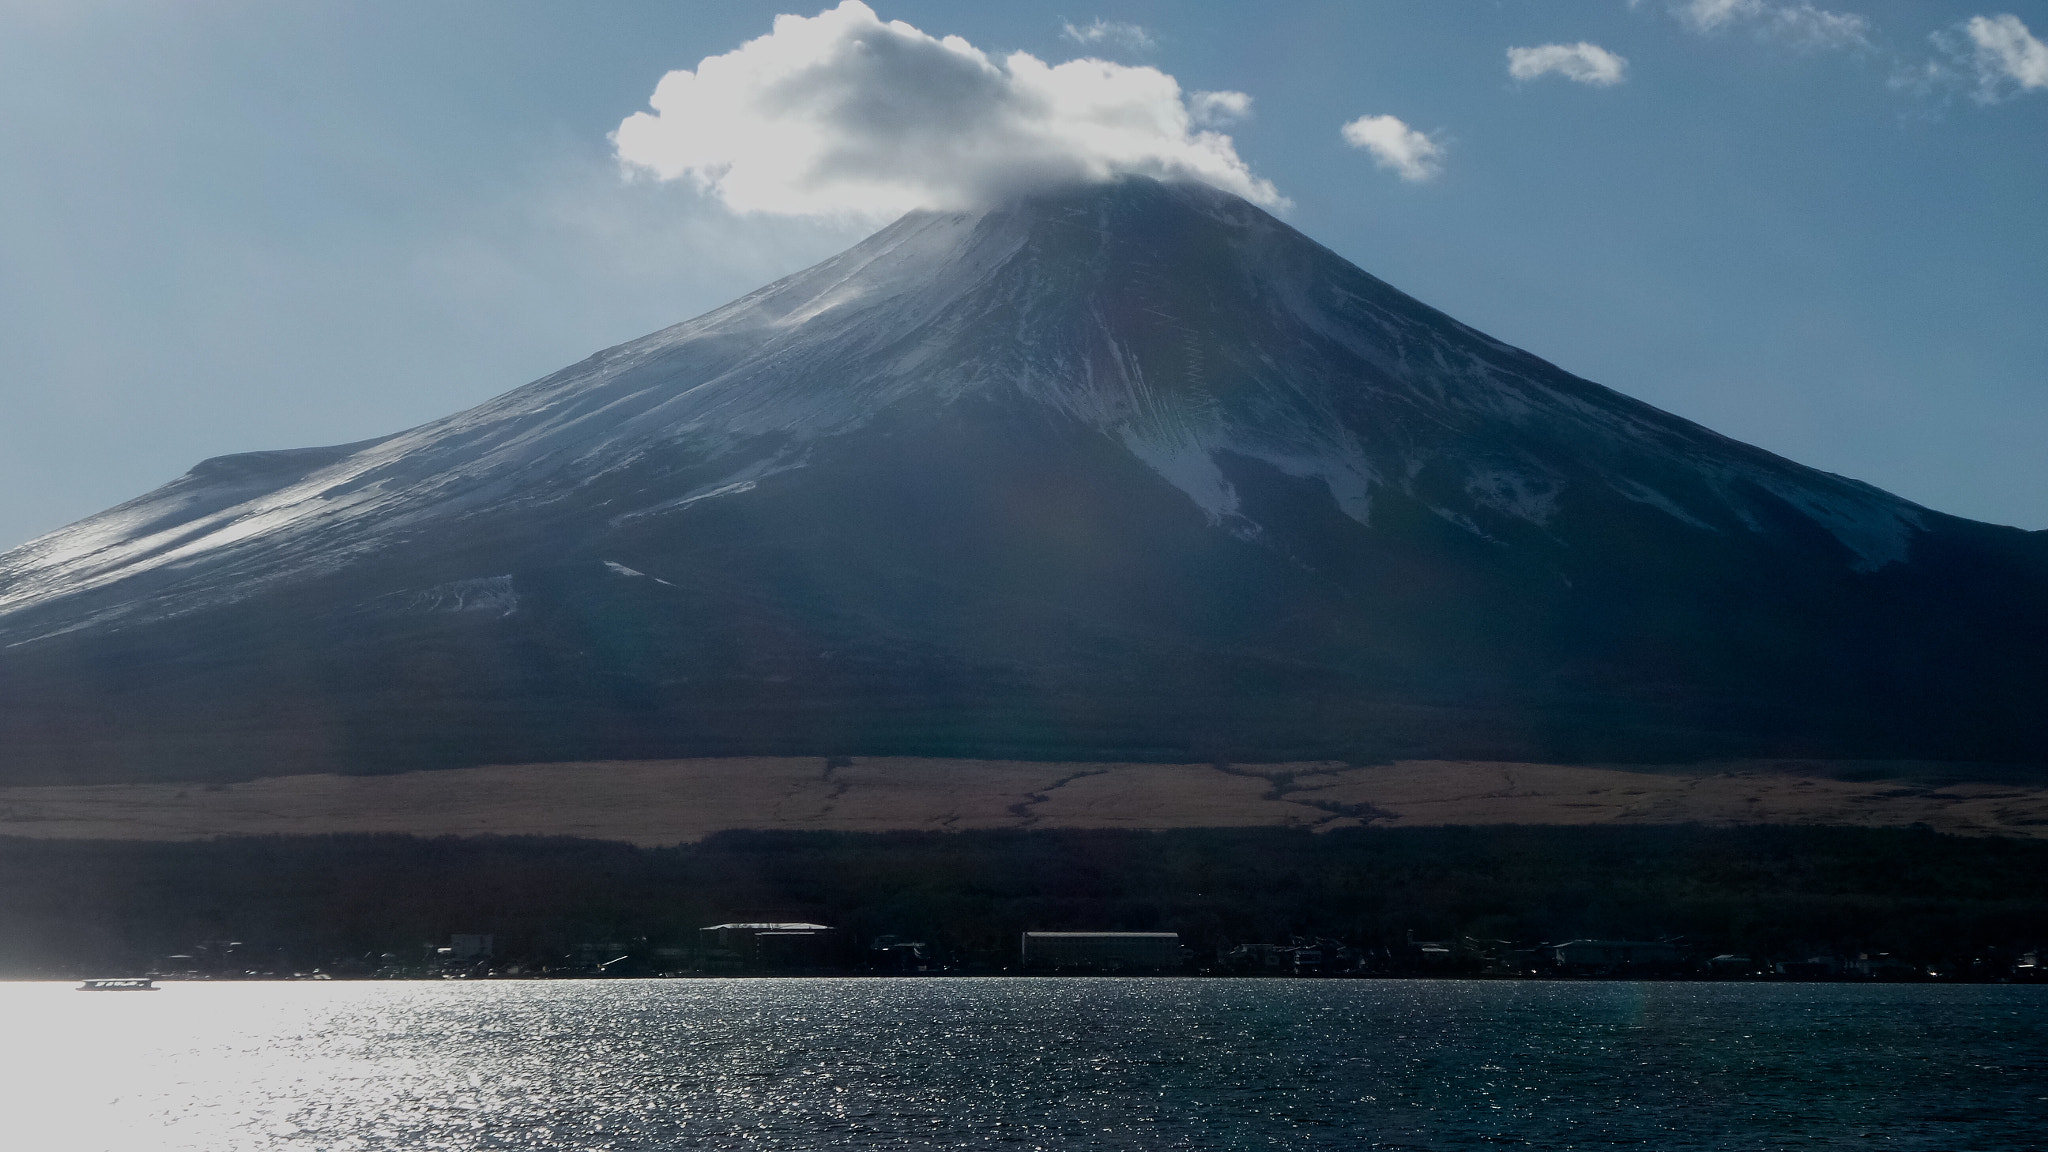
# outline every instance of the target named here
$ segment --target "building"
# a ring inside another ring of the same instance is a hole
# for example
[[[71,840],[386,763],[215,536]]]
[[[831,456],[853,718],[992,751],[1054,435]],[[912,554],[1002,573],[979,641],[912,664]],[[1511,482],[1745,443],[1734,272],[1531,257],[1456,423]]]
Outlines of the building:
[[[1021,938],[1021,960],[1024,968],[1077,971],[1153,971],[1177,968],[1182,964],[1178,933],[1166,932],[1024,932]]]
[[[699,951],[713,967],[733,967],[750,970],[833,967],[838,963],[838,934],[834,928],[820,924],[799,922],[738,922],[711,926],[699,930]]]
[[[868,963],[872,970],[890,972],[925,972],[931,966],[928,945],[923,942],[906,940],[892,935],[875,937],[869,948]]]
[[[1219,954],[1218,961],[1223,969],[1243,974],[1288,975],[1327,975],[1354,972],[1361,967],[1362,957],[1354,950],[1328,939],[1305,939],[1297,937],[1288,944],[1256,944],[1235,946]]]
[[[1687,950],[1675,942],[1579,939],[1552,946],[1552,957],[1558,966],[1567,970],[1602,971],[1623,968],[1665,967],[1681,964],[1687,957]]]
[[[441,951],[452,959],[467,961],[492,957],[494,953],[494,934],[462,934],[458,933],[451,936],[449,946]]]
[[[1883,980],[1905,980],[1921,978],[1925,975],[1925,971],[1890,953],[1882,952],[1875,953],[1865,952],[1841,965],[1842,974],[1870,979]]]
[[[1459,958],[1450,941],[1417,941],[1410,931],[1400,953],[1404,967],[1411,971],[1440,972],[1448,971],[1457,964]]]

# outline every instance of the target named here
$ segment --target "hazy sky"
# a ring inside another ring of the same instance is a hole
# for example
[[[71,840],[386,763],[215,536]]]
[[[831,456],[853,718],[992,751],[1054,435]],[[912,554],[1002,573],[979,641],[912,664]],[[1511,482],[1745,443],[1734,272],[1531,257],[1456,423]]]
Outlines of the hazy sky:
[[[829,27],[809,24],[704,68],[813,4],[178,0],[0,0],[0,548],[150,489],[210,454],[360,440],[466,407],[613,344],[700,312],[850,244],[878,212],[974,196],[1037,168],[1193,172],[1273,202],[1293,225],[1427,303],[1590,378],[1806,463],[1869,481],[1943,511],[2032,528],[2048,528],[2048,46],[2048,3],[1917,0],[1344,0],[1328,3],[876,3],[878,15],[957,42],[938,50],[902,34],[906,61],[857,74],[815,70]],[[770,108],[760,97],[776,67],[810,85]],[[1137,127],[1105,134],[1106,109]],[[1092,55],[1120,65],[1059,67]]]

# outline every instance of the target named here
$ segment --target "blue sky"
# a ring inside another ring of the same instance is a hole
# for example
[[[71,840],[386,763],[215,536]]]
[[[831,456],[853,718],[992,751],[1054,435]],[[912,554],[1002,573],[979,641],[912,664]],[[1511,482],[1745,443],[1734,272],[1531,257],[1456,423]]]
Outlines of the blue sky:
[[[1245,171],[1275,188],[1293,225],[1422,300],[1585,376],[1799,461],[1866,480],[1943,511],[2036,529],[2048,526],[2048,80],[2028,43],[2048,35],[2048,4],[1884,0],[1392,0],[1258,5],[1150,1],[1086,7],[1058,4],[877,3],[880,18],[963,39],[997,59],[1020,49],[1052,65],[1090,54],[1172,75],[1184,90],[1246,93],[1249,116],[1216,118]],[[846,246],[865,229],[844,216],[738,214],[687,179],[624,178],[608,134],[648,103],[662,77],[766,34],[778,12],[815,16],[821,3],[259,3],[254,0],[0,0],[0,548],[142,492],[212,454],[364,439],[463,408],[610,345],[702,311]],[[1436,152],[1385,158],[1347,141],[1344,126],[1384,116]],[[1565,69],[1516,80],[1507,50],[1584,43],[1622,60],[1618,83],[1603,56],[1550,54]],[[1975,16],[2027,33],[1987,56],[1969,30]]]

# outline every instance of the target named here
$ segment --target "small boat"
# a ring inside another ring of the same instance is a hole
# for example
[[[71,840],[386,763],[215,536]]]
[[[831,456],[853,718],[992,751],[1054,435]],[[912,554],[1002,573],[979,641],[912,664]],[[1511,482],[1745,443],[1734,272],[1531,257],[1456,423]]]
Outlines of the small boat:
[[[82,991],[153,991],[158,990],[152,978],[109,978],[107,979],[87,979],[76,989]]]

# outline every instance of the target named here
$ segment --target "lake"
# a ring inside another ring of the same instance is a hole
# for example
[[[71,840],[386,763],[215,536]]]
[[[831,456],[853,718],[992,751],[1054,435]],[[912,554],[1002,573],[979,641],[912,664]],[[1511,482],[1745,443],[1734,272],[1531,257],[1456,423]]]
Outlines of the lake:
[[[149,993],[78,994],[69,984],[0,983],[0,1126],[11,1148],[52,1150],[893,1149],[1536,1148],[1540,1149],[2037,1148],[2048,1142],[2048,987],[1701,983],[928,978],[426,983],[188,983]]]

